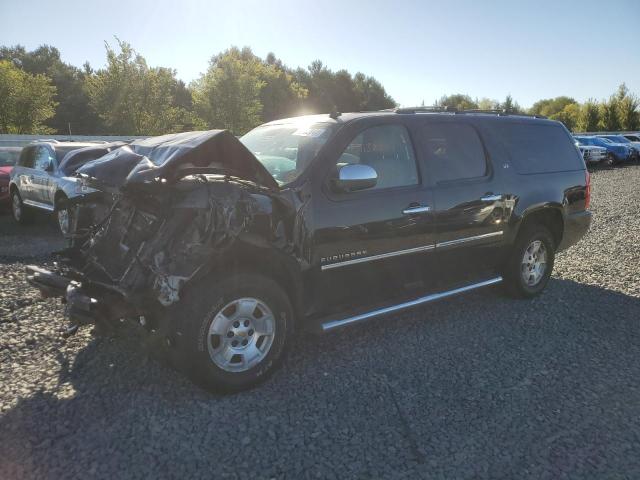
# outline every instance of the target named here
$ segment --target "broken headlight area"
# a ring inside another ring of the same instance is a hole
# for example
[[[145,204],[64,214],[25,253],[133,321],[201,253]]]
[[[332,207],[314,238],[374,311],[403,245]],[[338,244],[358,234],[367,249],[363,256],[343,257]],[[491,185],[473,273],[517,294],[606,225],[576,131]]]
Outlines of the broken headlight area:
[[[178,302],[183,287],[195,277],[208,273],[219,260],[224,259],[240,234],[250,236],[253,229],[265,222],[259,213],[269,213],[270,201],[263,188],[245,182],[202,175],[186,178],[173,185],[159,185],[155,193],[131,191],[122,195],[100,194],[88,197],[74,204],[72,246],[61,253],[65,268],[58,272],[30,271],[30,281],[46,294],[66,297],[67,315],[73,325],[117,321],[123,318],[138,318]]]

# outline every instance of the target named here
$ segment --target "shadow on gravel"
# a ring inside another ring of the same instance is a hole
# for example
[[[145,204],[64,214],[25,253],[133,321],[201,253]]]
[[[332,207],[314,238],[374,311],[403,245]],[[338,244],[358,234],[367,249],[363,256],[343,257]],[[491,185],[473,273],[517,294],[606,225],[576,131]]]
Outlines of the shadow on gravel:
[[[640,299],[600,288],[554,278],[544,295],[531,301],[512,301],[493,290],[472,294],[318,338],[305,336],[294,346],[281,371],[258,389],[231,396],[211,396],[137,351],[134,339],[93,340],[67,365],[64,357],[56,391],[43,391],[22,400],[0,419],[0,478],[93,476],[231,477],[390,477],[402,474],[441,475],[451,478],[545,478],[599,476],[617,473],[631,478],[640,476],[640,400]]]

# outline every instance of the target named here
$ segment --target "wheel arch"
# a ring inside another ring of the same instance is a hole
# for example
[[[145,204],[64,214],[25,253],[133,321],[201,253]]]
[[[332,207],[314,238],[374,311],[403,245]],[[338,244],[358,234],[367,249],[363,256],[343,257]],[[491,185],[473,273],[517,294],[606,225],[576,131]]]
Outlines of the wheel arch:
[[[560,206],[548,205],[543,206],[535,207],[527,210],[522,214],[520,223],[518,227],[518,235],[527,226],[533,224],[540,224],[547,228],[552,233],[556,248],[559,246],[564,235],[564,217]]]
[[[295,317],[299,317],[302,311],[303,285],[301,273],[294,258],[274,248],[257,247],[240,243],[230,251],[220,256],[216,256],[210,264],[203,270],[202,275],[218,277],[218,278],[240,273],[246,273],[262,275],[276,282],[283,290],[288,297],[294,310]],[[192,280],[198,282],[197,277]]]

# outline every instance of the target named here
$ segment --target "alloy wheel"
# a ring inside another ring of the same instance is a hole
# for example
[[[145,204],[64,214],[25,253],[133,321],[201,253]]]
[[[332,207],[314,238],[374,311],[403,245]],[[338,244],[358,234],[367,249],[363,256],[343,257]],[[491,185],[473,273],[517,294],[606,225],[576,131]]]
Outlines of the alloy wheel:
[[[254,298],[240,298],[230,302],[217,312],[210,323],[207,342],[210,359],[220,368],[229,372],[240,372],[248,370],[262,361],[268,353],[273,342],[276,326],[276,319],[270,308],[261,300]]]
[[[535,240],[530,243],[524,253],[521,264],[521,273],[524,283],[530,287],[536,286],[542,279],[546,271],[547,263],[547,253],[545,245],[541,240]]]

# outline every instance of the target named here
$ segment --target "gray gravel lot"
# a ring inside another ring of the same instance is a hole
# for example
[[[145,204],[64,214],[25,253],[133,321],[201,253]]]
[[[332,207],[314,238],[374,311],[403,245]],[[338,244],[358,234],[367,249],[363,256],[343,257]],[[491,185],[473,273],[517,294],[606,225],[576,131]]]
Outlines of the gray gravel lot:
[[[134,338],[93,339],[86,328],[66,342],[59,336],[64,326],[59,302],[39,299],[23,280],[22,266],[34,260],[24,256],[35,250],[37,263],[47,264],[46,252],[62,246],[51,224],[19,230],[5,217],[0,218],[0,402],[0,478],[270,478],[640,478],[640,166],[593,173],[593,228],[585,239],[558,258],[554,277],[544,295],[532,301],[509,300],[495,288],[321,337],[300,338],[283,367],[269,382],[251,391],[227,397],[213,397],[138,351]]]

